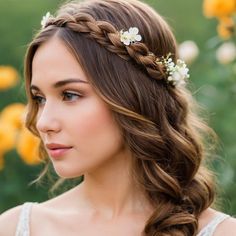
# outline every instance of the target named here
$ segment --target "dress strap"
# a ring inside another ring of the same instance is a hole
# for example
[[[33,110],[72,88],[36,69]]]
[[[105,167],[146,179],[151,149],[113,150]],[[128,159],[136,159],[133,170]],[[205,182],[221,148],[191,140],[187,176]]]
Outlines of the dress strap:
[[[230,216],[223,213],[218,213],[216,217],[209,223],[199,232],[197,236],[213,236],[214,233],[217,226],[226,219],[230,217]]]
[[[30,236],[30,215],[31,209],[34,204],[33,202],[27,202],[22,205],[22,207],[21,212],[19,217],[19,221],[18,222],[15,236]]]

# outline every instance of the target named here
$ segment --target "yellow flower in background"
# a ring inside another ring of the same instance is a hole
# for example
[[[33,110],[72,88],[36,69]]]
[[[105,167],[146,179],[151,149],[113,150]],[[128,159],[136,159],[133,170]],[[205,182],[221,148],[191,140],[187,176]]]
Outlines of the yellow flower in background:
[[[27,107],[23,104],[19,103],[15,103],[9,105],[3,109],[0,115],[0,121],[7,123],[8,123],[14,127],[14,128],[19,129],[21,128],[24,122],[24,117],[25,107]]]
[[[222,17],[231,15],[235,13],[236,11],[236,1],[234,0],[204,0],[203,7],[203,9],[205,16],[210,17]]]
[[[17,140],[16,149],[18,153],[22,159],[26,164],[33,165],[39,164],[41,161],[39,157],[38,148],[39,150],[40,139],[34,135],[25,127],[23,127],[18,136]]]
[[[24,126],[26,106],[20,103],[14,103],[5,107],[0,114],[0,170],[4,169],[4,155],[12,149],[16,149],[16,150],[22,159],[25,163],[31,165],[38,164],[41,162],[38,151],[40,142],[39,138],[35,136]],[[9,66],[0,66],[0,90],[8,89],[16,85],[19,79],[18,73],[13,67]]]
[[[8,89],[16,85],[19,79],[19,76],[17,70],[10,66],[0,66],[0,90],[3,90]]]
[[[17,131],[13,126],[6,122],[0,122],[0,141],[1,139],[0,146],[0,154],[4,154],[15,147],[15,146]]]
[[[3,170],[4,166],[4,159],[3,155],[0,154],[0,171]]]
[[[220,21],[217,27],[217,31],[219,36],[224,39],[228,39],[233,35],[234,31],[234,22],[232,18],[230,17],[224,17],[219,19]]]

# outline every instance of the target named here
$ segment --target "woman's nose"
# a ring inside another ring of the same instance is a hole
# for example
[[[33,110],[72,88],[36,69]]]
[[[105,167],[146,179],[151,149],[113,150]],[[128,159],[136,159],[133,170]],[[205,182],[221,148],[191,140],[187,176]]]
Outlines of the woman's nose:
[[[45,104],[41,111],[39,111],[37,118],[36,127],[38,131],[43,133],[54,132],[59,132],[60,130],[60,120],[59,122],[60,117],[55,107]]]

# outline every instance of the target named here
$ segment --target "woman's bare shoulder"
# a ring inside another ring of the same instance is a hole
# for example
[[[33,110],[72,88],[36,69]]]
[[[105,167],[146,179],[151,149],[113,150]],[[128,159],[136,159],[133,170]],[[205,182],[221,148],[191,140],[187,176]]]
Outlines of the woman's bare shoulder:
[[[235,236],[236,234],[236,219],[232,217],[228,218],[218,225],[215,232],[214,236],[226,236],[224,235],[231,236]]]
[[[236,234],[236,219],[232,217],[229,217],[222,221],[217,227],[214,233],[214,236],[226,236],[224,235],[231,236],[235,236]],[[199,226],[200,230],[209,224],[220,212],[211,208],[207,208],[200,216],[199,221]]]
[[[20,205],[3,212],[0,216],[0,235],[13,236],[15,235],[17,225],[19,218],[20,213],[22,208],[22,205]]]

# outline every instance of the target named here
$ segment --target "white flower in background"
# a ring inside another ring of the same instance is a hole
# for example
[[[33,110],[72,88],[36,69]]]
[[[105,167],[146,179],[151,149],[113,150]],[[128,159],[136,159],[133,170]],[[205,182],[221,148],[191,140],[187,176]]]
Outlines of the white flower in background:
[[[139,30],[137,27],[130,27],[129,30],[124,32],[122,29],[120,32],[120,38],[121,42],[122,42],[126,45],[128,46],[129,45],[132,43],[136,42],[137,41],[141,41],[142,39],[141,35],[138,34]]]
[[[234,43],[232,42],[225,42],[227,43],[223,43],[217,50],[216,53],[216,57],[219,63],[224,64],[228,64],[235,60],[236,58],[236,47]]]
[[[47,22],[51,16],[50,12],[47,12],[45,16],[44,15],[41,21],[41,24],[42,28],[46,28],[45,27],[47,23]]]
[[[178,50],[180,59],[184,60],[185,62],[189,64],[193,63],[193,62],[197,57],[199,55],[199,51],[198,47],[194,41],[193,41],[188,40],[183,42],[179,45]]]

